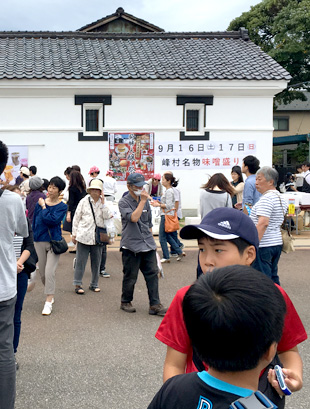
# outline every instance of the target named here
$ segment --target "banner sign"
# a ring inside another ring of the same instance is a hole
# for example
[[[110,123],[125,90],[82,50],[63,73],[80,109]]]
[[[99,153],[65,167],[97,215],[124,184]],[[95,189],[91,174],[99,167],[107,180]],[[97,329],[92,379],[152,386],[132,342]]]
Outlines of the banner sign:
[[[143,174],[146,180],[150,179],[153,175],[154,171],[154,133],[109,133],[109,169],[113,171],[115,179],[119,181],[125,181],[129,174],[137,172]]]
[[[0,183],[2,186],[7,184],[14,185],[16,180],[20,173],[20,166],[24,166],[28,167],[28,146],[8,146],[9,155],[7,165],[4,170],[4,171],[0,177]]]
[[[248,155],[256,155],[256,142],[253,141],[215,142],[208,141],[204,142],[178,141],[176,142],[157,142],[155,148],[156,166],[163,171],[177,169],[181,170],[214,169],[229,169],[233,166],[240,165],[241,167],[243,158]]]

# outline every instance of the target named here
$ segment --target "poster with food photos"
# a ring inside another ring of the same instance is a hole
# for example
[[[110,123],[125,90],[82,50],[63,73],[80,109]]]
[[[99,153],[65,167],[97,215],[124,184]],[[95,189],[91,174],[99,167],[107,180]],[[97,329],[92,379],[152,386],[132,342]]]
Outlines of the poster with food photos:
[[[11,185],[16,185],[16,179],[19,175],[21,166],[25,166],[28,167],[28,146],[20,146],[8,145],[8,161],[3,173],[0,176],[0,186]]]
[[[115,179],[119,181],[126,181],[129,175],[137,172],[143,174],[146,180],[152,178],[154,171],[154,133],[144,133],[142,132],[138,133],[109,133],[109,169],[113,171]]]

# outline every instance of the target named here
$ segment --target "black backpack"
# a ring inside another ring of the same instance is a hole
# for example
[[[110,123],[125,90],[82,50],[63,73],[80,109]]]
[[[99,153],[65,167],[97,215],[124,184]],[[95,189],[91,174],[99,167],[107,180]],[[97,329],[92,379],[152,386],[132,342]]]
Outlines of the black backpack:
[[[262,392],[258,391],[257,391],[253,393],[248,397],[244,398],[240,398],[232,403],[229,408],[230,409],[277,409],[278,407],[271,402]]]

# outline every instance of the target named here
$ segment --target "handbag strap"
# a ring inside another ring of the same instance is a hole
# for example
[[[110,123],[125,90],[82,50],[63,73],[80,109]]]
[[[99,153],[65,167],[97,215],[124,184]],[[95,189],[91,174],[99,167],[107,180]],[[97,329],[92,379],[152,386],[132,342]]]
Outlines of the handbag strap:
[[[282,201],[280,197],[280,194],[278,194],[274,192],[273,192],[279,199],[283,214],[284,218],[283,222],[281,227],[287,231],[290,237],[291,235],[291,234],[287,225],[285,222],[286,218],[286,213],[284,211],[283,204],[282,206]]]
[[[274,195],[275,193],[276,195],[279,199],[283,214],[284,218],[285,218],[286,213],[284,211],[281,198],[280,199],[280,194],[278,194],[274,192],[273,191]]]
[[[90,197],[88,198],[89,200],[90,205],[94,220],[96,228],[97,226],[95,216],[93,207],[91,202]]]
[[[48,227],[48,232],[51,240],[53,240],[49,229]]]

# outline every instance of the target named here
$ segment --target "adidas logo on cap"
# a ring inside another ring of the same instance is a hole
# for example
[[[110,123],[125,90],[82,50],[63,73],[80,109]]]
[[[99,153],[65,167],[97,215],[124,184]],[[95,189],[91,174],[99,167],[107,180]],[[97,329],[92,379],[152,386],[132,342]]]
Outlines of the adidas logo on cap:
[[[218,222],[218,226],[220,226],[228,229],[231,230],[231,227],[229,221],[223,221],[219,223]]]

